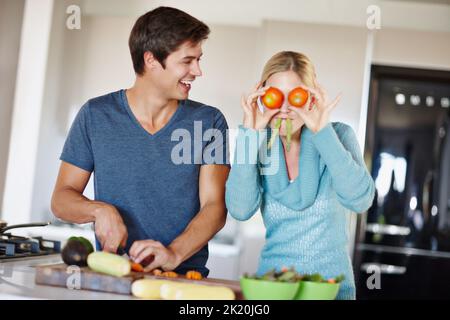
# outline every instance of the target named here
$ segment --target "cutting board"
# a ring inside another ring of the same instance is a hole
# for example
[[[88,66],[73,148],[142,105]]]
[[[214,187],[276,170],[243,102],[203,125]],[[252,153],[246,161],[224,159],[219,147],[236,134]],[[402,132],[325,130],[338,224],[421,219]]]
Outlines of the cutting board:
[[[229,288],[234,291],[237,299],[242,299],[242,294],[239,282],[235,281],[219,279],[208,278],[200,280],[191,280],[181,276],[177,278],[169,278],[158,276],[149,275],[144,273],[133,272],[129,275],[124,277],[116,277],[96,272],[87,267],[79,268],[79,288],[85,290],[97,291],[129,295],[131,294],[131,286],[133,281],[144,278],[153,279],[162,279],[180,282],[194,283],[198,284],[216,286],[224,286]],[[77,280],[74,278],[75,272],[65,264],[57,264],[53,265],[36,266],[35,284],[68,288],[68,284],[75,284]]]

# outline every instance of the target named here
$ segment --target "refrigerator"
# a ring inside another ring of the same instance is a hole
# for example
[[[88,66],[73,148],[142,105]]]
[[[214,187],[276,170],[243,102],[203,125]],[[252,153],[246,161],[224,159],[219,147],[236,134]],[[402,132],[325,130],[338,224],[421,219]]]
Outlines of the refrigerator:
[[[358,299],[450,299],[450,101],[450,71],[417,69],[388,66],[372,65],[371,74],[364,158],[376,185],[376,193],[371,208],[358,218],[357,231],[353,260]]]

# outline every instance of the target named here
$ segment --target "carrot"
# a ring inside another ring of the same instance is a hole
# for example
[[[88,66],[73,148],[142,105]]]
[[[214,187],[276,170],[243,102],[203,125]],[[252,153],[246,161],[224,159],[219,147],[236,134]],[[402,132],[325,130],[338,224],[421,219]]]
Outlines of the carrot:
[[[179,275],[175,272],[171,271],[165,271],[167,272],[163,272],[162,271],[161,276],[172,278],[177,278],[178,276]]]
[[[130,261],[131,266],[131,270],[137,272],[142,272],[144,271],[144,267],[141,264]]]
[[[200,272],[192,270],[190,271],[188,271],[185,276],[186,276],[187,279],[197,280],[201,280],[203,278]]]
[[[162,272],[160,269],[155,269],[151,271],[152,274],[156,276],[161,276]]]

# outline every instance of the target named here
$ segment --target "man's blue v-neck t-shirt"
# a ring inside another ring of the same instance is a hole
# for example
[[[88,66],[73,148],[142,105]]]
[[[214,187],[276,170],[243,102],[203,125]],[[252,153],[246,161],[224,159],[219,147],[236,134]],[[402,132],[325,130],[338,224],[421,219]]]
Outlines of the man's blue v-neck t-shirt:
[[[94,173],[95,200],[108,203],[116,207],[120,213],[128,230],[127,252],[135,240],[153,239],[167,246],[182,233],[200,209],[199,192],[199,178],[200,166],[208,164],[224,164],[228,166],[227,123],[222,113],[216,108],[189,100],[180,101],[177,109],[167,124],[153,135],[147,132],[136,119],[128,104],[125,89],[89,100],[80,110],[73,123],[65,143],[60,159],[87,171]],[[208,275],[208,270],[205,266],[208,258],[208,245],[180,265],[175,271],[183,273],[189,270],[198,270],[204,275]]]

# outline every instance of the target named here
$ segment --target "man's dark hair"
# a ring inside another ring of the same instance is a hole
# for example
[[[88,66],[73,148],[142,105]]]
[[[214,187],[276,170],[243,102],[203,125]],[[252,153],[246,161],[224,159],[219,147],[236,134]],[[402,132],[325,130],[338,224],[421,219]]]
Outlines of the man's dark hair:
[[[208,26],[202,22],[181,10],[169,7],[159,7],[146,13],[138,18],[133,27],[129,39],[129,47],[135,72],[141,76],[144,72],[144,53],[150,51],[158,62],[165,68],[165,61],[169,54],[177,50],[184,42],[189,41],[195,45],[208,37],[210,30]]]

